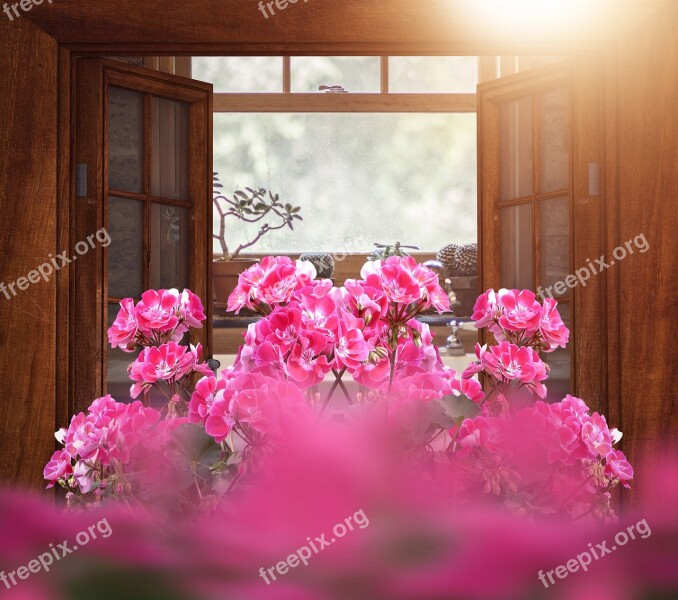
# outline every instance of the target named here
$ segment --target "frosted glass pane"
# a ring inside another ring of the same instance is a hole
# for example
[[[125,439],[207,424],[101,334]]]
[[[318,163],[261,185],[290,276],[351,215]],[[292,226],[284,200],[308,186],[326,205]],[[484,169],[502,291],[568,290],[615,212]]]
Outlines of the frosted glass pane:
[[[532,130],[532,99],[528,97],[519,100],[502,104],[500,110],[500,200],[507,200],[531,196],[533,189],[533,153]]]
[[[569,88],[561,88],[541,94],[539,103],[540,109],[539,129],[540,159],[540,192],[546,193],[559,190],[565,190],[569,188],[570,123],[569,108]]]
[[[533,244],[532,207],[531,203],[500,209],[500,242],[501,246],[500,267],[500,286],[505,288],[528,289],[534,289],[533,276]]]
[[[319,92],[320,86],[340,86],[350,93],[379,93],[381,88],[380,57],[291,57],[291,88],[292,92],[304,93]]]
[[[187,209],[153,203],[151,207],[151,261],[150,284],[151,288],[173,288],[182,289],[189,286],[188,275],[188,251],[191,233],[189,225],[191,212]]]
[[[551,353],[544,353],[542,356],[543,360],[550,366],[550,371],[548,379],[545,383],[547,390],[547,401],[556,402],[562,400],[567,393],[572,393],[571,384],[571,376],[572,336],[571,334],[570,342],[564,350],[560,348]],[[558,304],[557,308],[566,326],[571,330],[572,325],[571,320],[571,310],[569,304]]]
[[[389,91],[396,93],[474,93],[478,82],[478,57],[417,57],[410,56],[406,57],[389,57]]]
[[[263,237],[251,250],[259,252],[306,252],[321,251],[372,252],[374,243],[400,242],[434,252],[451,243],[477,242],[476,145],[476,114],[365,114],[355,113],[303,114],[221,114],[214,116],[214,170],[218,172],[225,195],[231,195],[238,189],[263,187],[279,194],[282,201],[301,207],[302,222],[295,222],[295,229],[275,231]],[[247,225],[228,218],[226,225],[228,246],[232,248],[255,237],[260,224]],[[214,231],[218,234],[218,216],[215,211]],[[221,252],[215,239],[214,250]]]
[[[189,115],[189,104],[158,97],[152,97],[152,195],[170,199],[188,199],[188,167]]]
[[[140,201],[114,197],[110,197],[108,201],[108,221],[107,230],[111,239],[111,244],[107,247],[108,278],[108,296],[115,298],[134,297],[139,298],[144,290],[144,262],[143,231],[144,203]]]
[[[548,287],[559,281],[563,281],[570,273],[570,202],[568,197],[539,201],[540,220],[541,254],[541,287]]]
[[[144,102],[143,93],[110,85],[108,103],[108,167],[109,189],[140,193],[144,192],[143,174],[144,164]]]
[[[192,57],[192,78],[198,80],[213,83],[215,92],[230,93],[279,93],[283,92],[282,67],[282,57]]]

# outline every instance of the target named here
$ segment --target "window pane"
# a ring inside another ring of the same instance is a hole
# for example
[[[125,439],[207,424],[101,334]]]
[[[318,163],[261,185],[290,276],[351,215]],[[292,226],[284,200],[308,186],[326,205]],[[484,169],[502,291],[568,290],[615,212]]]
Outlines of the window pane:
[[[534,290],[533,275],[533,246],[532,207],[531,203],[500,209],[500,242],[501,246],[500,267],[500,286],[505,288],[528,289]]]
[[[530,96],[516,101],[505,103],[500,106],[500,200],[506,200],[531,196],[533,188],[533,154],[532,131],[532,101]]]
[[[568,197],[539,201],[540,218],[541,256],[541,283],[542,287],[552,286],[556,281],[563,281],[570,273],[570,202]],[[557,295],[554,290],[553,295]]]
[[[184,200],[188,198],[188,168],[189,104],[158,97],[152,97],[152,195],[172,199],[180,199]]]
[[[213,83],[215,92],[230,93],[279,93],[283,92],[282,73],[282,57],[192,57],[192,75],[194,79]]]
[[[163,289],[173,288],[182,289],[189,286],[188,275],[188,251],[190,239],[190,230],[189,225],[190,213],[189,209],[153,203],[151,207],[151,258],[150,287],[154,289]]]
[[[559,348],[551,353],[544,353],[542,356],[543,360],[550,366],[550,371],[548,379],[545,383],[547,390],[547,401],[553,402],[557,402],[563,399],[567,393],[572,393],[570,382],[571,377],[570,370],[572,351],[572,343],[573,339],[571,334],[570,342],[566,348]],[[559,303],[557,307],[565,325],[571,330],[572,326],[571,319],[570,304],[565,304]]]
[[[340,86],[349,93],[379,93],[381,88],[380,57],[291,57],[291,86],[292,92],[304,93],[319,92],[321,86]]]
[[[267,234],[250,250],[258,252],[313,252],[317,251],[372,252],[374,243],[400,242],[434,252],[451,243],[476,242],[476,114],[362,114],[358,113],[324,114],[242,114],[215,114],[214,161],[225,194],[230,196],[238,189],[263,187],[280,195],[282,201],[301,207],[302,222],[296,221],[294,231],[286,229]],[[232,249],[254,238],[261,224],[245,225],[230,218],[226,221],[227,243]],[[215,210],[214,232],[218,234],[218,216]],[[215,240],[214,251],[220,253],[219,243]]]
[[[397,93],[474,93],[478,82],[478,57],[407,57],[389,57],[389,91]]]
[[[108,203],[108,221],[107,230],[111,239],[111,244],[107,247],[108,278],[108,296],[114,298],[134,297],[138,299],[143,291],[144,280],[143,235],[144,203],[136,200],[114,197],[110,197]]]
[[[108,168],[109,188],[123,191],[140,193],[144,192],[143,176],[144,162],[144,102],[143,93],[110,85],[108,104]]]
[[[561,88],[541,95],[539,103],[540,109],[539,129],[540,161],[540,192],[545,193],[569,188],[570,121],[569,114],[569,88]]]

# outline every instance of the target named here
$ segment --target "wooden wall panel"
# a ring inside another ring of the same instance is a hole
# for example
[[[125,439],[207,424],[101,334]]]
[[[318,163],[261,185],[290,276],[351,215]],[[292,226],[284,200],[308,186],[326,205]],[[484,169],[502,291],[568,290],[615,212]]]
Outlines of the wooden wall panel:
[[[25,19],[16,19],[12,22],[3,17],[0,21],[0,282],[7,284],[27,275],[57,252],[56,194],[57,182],[57,46],[54,40]],[[9,300],[0,293],[0,481],[10,480],[33,486],[42,486],[42,469],[54,449],[56,397],[56,278],[46,282],[35,283]]]
[[[617,240],[611,240],[610,253],[614,246],[644,234],[651,248],[645,254],[633,254],[613,266],[619,279],[618,298],[619,309],[621,425],[625,435],[624,449],[635,463],[639,476],[636,486],[641,493],[656,494],[657,490],[643,489],[643,472],[651,461],[658,465],[663,453],[663,439],[678,443],[678,360],[674,343],[678,336],[678,66],[678,3],[675,3],[620,44],[617,89],[617,180],[615,184],[619,200]]]
[[[542,17],[526,7],[528,20],[518,7],[497,10],[493,5],[464,0],[316,0],[277,3],[288,7],[267,18],[260,11],[258,0],[144,0],[109,0],[105,2],[86,0],[59,0],[32,8],[28,16],[59,41],[74,49],[117,52],[116,43],[132,44],[135,51],[169,53],[168,44],[187,53],[211,53],[217,49],[236,54],[317,53],[321,47],[326,52],[356,54],[405,53],[415,45],[423,52],[461,54],[517,55],[562,54],[576,53],[614,38],[619,31],[669,0],[600,0],[587,6],[587,10],[572,12],[574,23],[545,12]],[[514,3],[502,2],[508,8]]]

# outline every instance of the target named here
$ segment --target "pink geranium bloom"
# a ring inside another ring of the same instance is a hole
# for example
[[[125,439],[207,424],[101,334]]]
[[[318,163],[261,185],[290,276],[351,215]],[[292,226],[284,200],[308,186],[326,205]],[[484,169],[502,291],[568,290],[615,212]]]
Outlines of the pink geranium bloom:
[[[293,348],[288,359],[288,372],[292,379],[303,389],[307,389],[322,382],[327,373],[332,369],[324,353],[327,343],[325,337],[318,333],[309,333],[301,334]]]
[[[218,379],[211,374],[200,379],[197,383],[189,404],[189,420],[193,423],[204,423],[206,418],[218,392],[223,391],[226,387],[226,381],[223,379]]]
[[[134,399],[143,391],[159,381],[175,381],[195,370],[209,374],[208,367],[206,372],[206,365],[198,365],[201,350],[200,346],[188,348],[180,345],[175,342],[170,342],[157,347],[148,347],[143,350],[136,360],[129,368],[129,377],[136,382],[131,389],[131,395]]]
[[[206,433],[214,438],[217,443],[222,443],[226,438],[230,432],[234,423],[229,407],[230,401],[218,396],[209,408],[208,415],[205,421],[205,429]]]
[[[168,290],[160,289],[162,290],[148,290],[142,294],[142,299],[137,305],[135,311],[140,330],[148,335],[155,331],[164,333],[175,329],[179,323],[179,319],[177,315],[177,309],[179,302],[179,293],[176,289]]]
[[[59,480],[67,480],[73,472],[72,462],[72,458],[70,454],[64,450],[54,452],[49,462],[44,469],[44,479],[50,481],[50,483],[47,487],[48,489],[53,487]]]
[[[520,331],[533,332],[539,327],[539,323],[542,315],[542,307],[536,299],[535,294],[529,290],[511,290],[501,289],[498,295],[498,302],[503,309],[498,320],[500,325],[507,331],[515,332]]]
[[[549,352],[554,350],[558,347],[565,348],[568,342],[570,333],[568,329],[564,324],[560,315],[556,307],[558,302],[551,298],[545,298],[542,314],[538,326],[542,337],[548,346],[544,351]]]
[[[538,396],[542,398],[546,397],[546,389],[541,382],[547,378],[548,372],[548,367],[540,358],[536,351],[529,347],[521,347],[502,341],[499,345],[491,346],[483,356],[483,362],[484,370],[493,376],[503,381],[517,380],[536,392]]]
[[[319,332],[325,335],[329,335],[338,328],[337,303],[328,295],[318,297],[312,294],[304,294],[300,299],[300,307],[302,311],[304,326],[310,330]]]
[[[440,313],[450,310],[450,300],[448,294],[440,287],[438,275],[430,269],[421,265],[417,265],[413,272],[413,277],[419,284],[422,298],[427,300],[426,309],[430,305]]]
[[[298,308],[288,306],[286,307],[277,307],[267,318],[263,319],[257,323],[255,328],[256,340],[259,342],[269,342],[279,347],[282,354],[286,354],[291,347],[295,344],[302,328],[302,313]]]
[[[502,308],[498,301],[497,296],[494,290],[488,289],[485,293],[478,297],[474,306],[474,311],[471,318],[475,323],[476,328],[480,329],[487,327],[499,318],[501,314]]]
[[[336,334],[334,350],[336,364],[336,368],[346,368],[350,371],[354,370],[368,359],[369,355],[369,349],[362,332],[362,328],[364,324],[361,319],[358,319],[352,316],[347,312],[343,310]]]
[[[478,380],[470,378],[455,379],[453,379],[451,384],[452,392],[455,396],[463,395],[470,399],[473,402],[477,404],[481,403],[485,396],[481,385]]]
[[[178,309],[180,318],[186,326],[194,328],[202,328],[202,323],[206,318],[202,302],[198,296],[186,288],[181,295]]]
[[[610,478],[618,480],[624,487],[629,488],[628,481],[632,480],[634,476],[634,470],[622,452],[618,450],[612,450],[605,456],[605,474]]]
[[[108,338],[112,349],[117,347],[126,352],[131,352],[135,349],[130,347],[135,340],[139,327],[136,316],[134,301],[132,298],[126,298],[120,301],[120,309],[112,325],[108,330]]]
[[[604,416],[594,413],[590,416],[585,417],[581,429],[581,437],[586,446],[593,457],[601,456],[605,456],[612,451],[612,438]]]
[[[366,263],[362,268],[361,273],[366,285],[382,290],[390,303],[408,305],[421,299],[422,295],[420,287],[412,274],[417,265],[412,257],[404,257],[392,256],[383,261],[374,261]]]

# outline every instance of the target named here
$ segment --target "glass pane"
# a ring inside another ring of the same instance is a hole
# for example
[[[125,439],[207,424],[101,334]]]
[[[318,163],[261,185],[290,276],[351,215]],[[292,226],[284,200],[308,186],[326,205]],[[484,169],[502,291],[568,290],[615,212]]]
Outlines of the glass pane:
[[[379,93],[381,88],[380,57],[291,57],[291,88],[292,92],[304,93],[319,92],[321,86],[340,86],[346,91],[352,93]]]
[[[532,131],[532,101],[530,96],[519,100],[502,104],[500,110],[500,200],[506,200],[531,196],[533,189],[533,154]]]
[[[189,286],[188,275],[188,251],[191,233],[189,225],[190,213],[188,209],[153,203],[151,207],[151,250],[150,287],[154,289],[166,289],[173,288],[182,289]]]
[[[152,97],[152,195],[172,199],[180,199],[184,200],[188,198],[188,168],[189,104],[158,97]]]
[[[527,204],[500,209],[500,242],[501,246],[500,267],[500,286],[505,288],[528,289],[534,290],[533,275],[533,248],[532,205]]]
[[[144,100],[141,92],[110,85],[108,103],[108,168],[109,188],[124,191],[140,193],[144,192],[143,174],[144,166]]]
[[[264,235],[251,250],[258,252],[372,252],[374,243],[403,243],[434,253],[450,243],[468,244],[477,241],[476,114],[368,114],[354,113],[304,114],[222,114],[214,114],[214,170],[218,172],[224,193],[230,197],[238,189],[263,187],[280,195],[282,201],[301,207],[302,221],[295,221],[293,231],[287,228]],[[262,223],[248,225],[229,217],[226,221],[227,243],[232,249],[255,238]],[[214,210],[214,233],[219,233],[219,216]],[[214,240],[214,251],[220,254],[219,242]]]
[[[389,91],[397,93],[474,93],[478,82],[478,57],[418,57],[408,56],[406,57],[389,57]]]
[[[132,384],[127,371],[127,367],[135,360],[139,353],[139,351],[132,353],[126,353],[119,349],[114,349],[108,346],[107,357],[107,380],[106,387],[107,393],[111,394],[115,400],[119,402],[128,403],[132,401],[130,394],[130,389]],[[120,308],[119,303],[108,304],[108,327],[110,327],[115,319]]]
[[[282,68],[282,57],[192,57],[192,77],[197,80],[213,83],[215,92],[230,93],[282,93],[283,89]]]
[[[541,285],[545,288],[551,286],[557,282],[563,282],[570,273],[570,202],[568,197],[539,201],[540,218],[541,274]],[[552,290],[554,296],[567,295],[567,290],[559,292]],[[561,291],[563,286],[557,286]]]
[[[571,333],[570,342],[566,348],[559,348],[551,353],[544,353],[542,356],[543,360],[550,366],[550,371],[548,379],[545,384],[547,388],[547,401],[554,402],[562,400],[566,394],[571,393],[570,377],[571,379],[570,371],[572,351],[572,335]],[[558,310],[566,326],[571,330],[571,313],[570,304],[558,304]]]
[[[139,298],[143,292],[144,278],[144,256],[143,233],[144,203],[140,201],[115,197],[110,197],[108,203],[108,221],[107,230],[111,239],[111,244],[107,247],[108,277],[108,296],[114,298],[134,297]]]
[[[540,112],[539,122],[540,188],[540,192],[545,193],[569,188],[569,159],[570,137],[569,88],[560,88],[541,95],[539,100]]]

